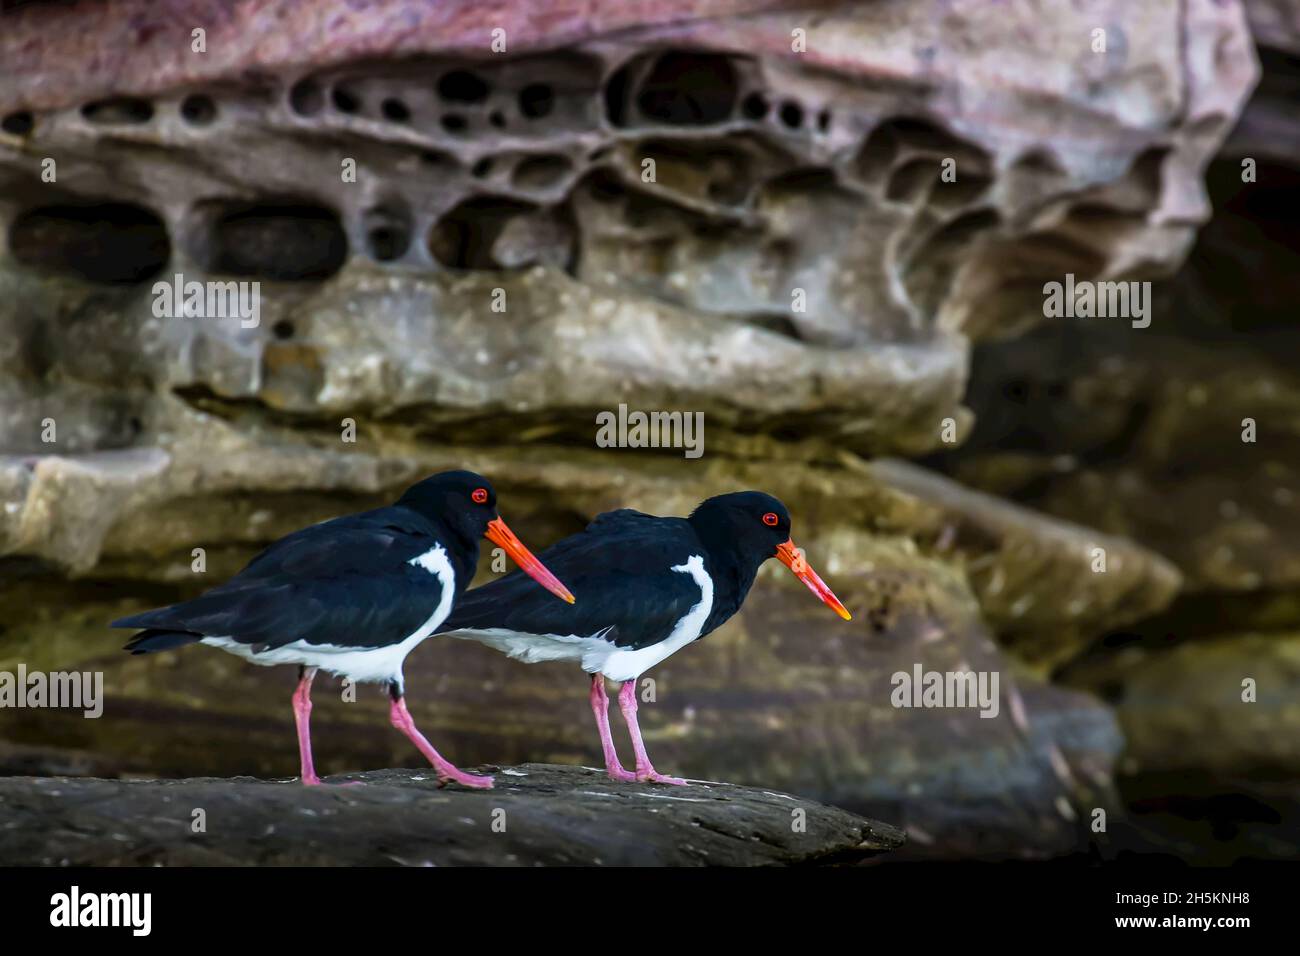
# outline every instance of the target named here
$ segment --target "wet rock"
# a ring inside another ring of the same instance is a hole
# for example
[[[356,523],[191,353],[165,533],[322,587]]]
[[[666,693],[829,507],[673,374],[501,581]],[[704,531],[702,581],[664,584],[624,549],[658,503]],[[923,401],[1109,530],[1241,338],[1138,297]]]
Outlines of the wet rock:
[[[439,788],[432,771],[384,770],[346,776],[364,785],[304,788],[296,781],[209,778],[167,781],[11,777],[0,779],[0,802],[6,822],[0,832],[0,861],[7,865],[111,866],[115,865],[610,866],[735,866],[853,864],[891,850],[904,843],[904,835],[894,827],[787,794],[701,780],[684,787],[613,783],[600,770],[527,763],[520,767],[490,768],[497,776],[493,791]]]

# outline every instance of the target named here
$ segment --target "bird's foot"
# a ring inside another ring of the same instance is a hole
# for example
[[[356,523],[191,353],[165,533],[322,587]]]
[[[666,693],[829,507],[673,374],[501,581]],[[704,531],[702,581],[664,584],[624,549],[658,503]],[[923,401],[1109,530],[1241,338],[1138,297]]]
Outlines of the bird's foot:
[[[639,779],[636,774],[625,769],[619,763],[611,766],[607,765],[607,773],[610,779],[619,782],[635,782]]]
[[[492,789],[494,785],[494,777],[487,775],[477,775],[464,772],[449,765],[444,768],[439,768],[437,772],[440,787],[445,786],[450,783],[456,783],[469,788],[478,789]]]
[[[657,772],[653,767],[647,766],[648,767],[639,768],[634,776],[638,782],[651,782],[679,786],[684,786],[687,782],[685,779],[667,775]]]

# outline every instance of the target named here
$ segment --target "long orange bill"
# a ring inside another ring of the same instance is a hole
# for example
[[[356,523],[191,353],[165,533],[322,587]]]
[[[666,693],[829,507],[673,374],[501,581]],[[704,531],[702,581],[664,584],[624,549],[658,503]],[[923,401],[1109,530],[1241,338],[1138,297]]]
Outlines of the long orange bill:
[[[847,621],[852,619],[849,612],[825,583],[807,563],[801,552],[794,544],[792,538],[777,546],[776,556],[826,604]]]
[[[575,604],[575,599],[571,592],[536,558],[507,526],[501,518],[497,517],[489,522],[484,537],[503,548],[512,560],[526,573],[549,591],[570,604]]]

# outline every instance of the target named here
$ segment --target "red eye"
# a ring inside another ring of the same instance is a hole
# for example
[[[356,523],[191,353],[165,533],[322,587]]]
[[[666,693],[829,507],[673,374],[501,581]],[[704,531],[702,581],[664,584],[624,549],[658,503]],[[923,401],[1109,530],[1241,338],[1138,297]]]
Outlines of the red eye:
[[[766,525],[774,527],[779,523],[779,519],[776,513],[769,512],[763,515],[762,520]]]
[[[487,502],[488,498],[488,493],[486,489],[481,487],[474,490],[471,495],[473,501],[479,504],[483,504]]]

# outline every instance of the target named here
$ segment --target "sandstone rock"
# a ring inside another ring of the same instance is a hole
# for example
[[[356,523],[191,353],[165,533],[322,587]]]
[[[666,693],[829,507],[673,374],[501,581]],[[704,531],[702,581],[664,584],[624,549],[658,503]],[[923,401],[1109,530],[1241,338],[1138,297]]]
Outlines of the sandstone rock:
[[[891,489],[913,495],[940,510],[944,544],[955,554],[963,556],[985,618],[997,630],[1001,642],[1020,658],[1045,667],[1070,659],[1095,635],[1150,616],[1163,609],[1181,588],[1181,575],[1167,560],[1123,537],[1102,534],[1084,525],[1061,521],[963,487],[941,476],[902,462],[881,461],[872,464],[872,472]]]
[[[1227,778],[1295,779],[1300,773],[1300,638],[1292,632],[1218,635],[1189,641],[1134,644],[1105,657],[1083,661],[1067,672],[1070,683],[1103,694],[1115,707],[1127,740],[1123,766],[1126,774],[1196,770]],[[1254,702],[1243,701],[1246,680],[1253,681]]]
[[[1300,804],[1300,752],[1297,729],[1300,724],[1300,640],[1293,629],[1192,635],[1181,627],[1171,632],[1152,623],[1138,642],[1130,638],[1122,647],[1096,650],[1065,670],[1061,680],[1104,697],[1114,708],[1127,742],[1115,776],[1129,811],[1130,832],[1118,838],[1126,843],[1195,863],[1226,865],[1241,859],[1290,860],[1300,851],[1300,826],[1296,812]],[[1232,624],[1249,620],[1232,607],[1214,609],[1203,626],[1213,628],[1216,616]],[[1253,682],[1254,701],[1243,700],[1247,679]],[[1198,608],[1188,607],[1187,617],[1195,616]]]
[[[951,472],[963,482],[1145,545],[1173,561],[1186,577],[1189,590],[1222,593],[1294,589],[1300,581],[1296,500],[1300,499],[1300,379],[1283,363],[1255,352],[1249,336],[1216,344],[1075,325],[1068,333],[1071,348],[1049,367],[1040,358],[1051,337],[1045,333],[993,348],[971,399],[982,417],[971,447],[949,458]],[[1264,341],[1283,354],[1287,335],[1267,335]],[[1256,441],[1243,441],[1253,427]]]
[[[1203,3],[1132,6],[1099,0],[1048,21],[1011,9],[994,24],[975,6],[936,17],[928,5],[859,4],[813,15],[800,6],[739,18],[749,4],[661,9],[640,24],[612,5],[540,36],[535,23],[502,13],[515,54],[488,65],[469,4],[420,15],[386,2],[368,8],[249,4],[233,20],[210,24],[210,56],[177,56],[176,24],[159,6],[120,5],[71,31],[61,9],[20,10],[2,40],[17,79],[0,105],[0,220],[10,234],[0,287],[23,310],[0,321],[18,344],[6,363],[19,416],[9,450],[28,451],[40,419],[57,411],[86,449],[167,443],[153,393],[174,391],[316,417],[402,415],[439,424],[438,410],[563,410],[605,407],[631,387],[642,401],[706,408],[750,431],[775,415],[863,450],[915,453],[934,447],[942,418],[962,419],[963,329],[981,334],[1025,321],[1005,294],[1037,269],[1114,273],[1175,264],[1206,211],[1197,176],[1255,76],[1239,11]],[[266,321],[258,327],[153,317],[147,274],[266,281]],[[1080,245],[1072,215],[1111,209],[1119,231],[1103,247]],[[1016,16],[1059,56],[1030,68]],[[109,46],[121,35],[129,59],[81,56],[88,35]],[[1085,41],[1096,23],[1112,23],[1113,47],[1099,55]],[[65,170],[54,185],[33,191],[44,157]],[[356,189],[339,179],[345,159],[360,164]],[[790,30],[807,29],[807,53],[791,53]],[[40,384],[52,367],[69,385],[53,392]],[[664,177],[641,180],[645,158],[661,164]],[[941,162],[961,164],[957,182],[939,179]],[[498,288],[510,312],[491,309]]]
[[[1156,284],[1151,327],[1137,330],[1111,319],[1059,320],[1016,342],[987,342],[974,352],[968,401],[979,420],[964,448],[933,463],[967,485],[1139,542],[1172,560],[1184,575],[1202,617],[1214,603],[1200,598],[1218,594],[1238,614],[1249,614],[1250,602],[1234,601],[1232,596],[1257,593],[1274,608],[1297,585],[1296,499],[1300,492],[1300,384],[1288,359],[1300,349],[1294,326],[1294,304],[1300,297],[1300,274],[1293,268],[1300,176],[1291,144],[1300,133],[1292,104],[1300,75],[1287,51],[1295,4],[1250,3],[1264,74],[1237,127],[1207,171],[1207,186],[1217,213],[1201,232],[1187,262],[1170,281]],[[1230,630],[1251,626],[1240,620],[1223,625]],[[1252,426],[1256,441],[1242,441]]]
[[[888,851],[904,843],[904,835],[893,827],[786,794],[702,781],[666,793],[663,787],[611,783],[602,770],[529,764],[495,769],[498,785],[491,791],[440,789],[431,771],[388,770],[347,776],[364,786],[303,788],[297,781],[264,781],[247,778],[162,781],[11,777],[0,780],[0,801],[7,823],[0,835],[0,861],[7,865],[208,865],[513,866],[634,865],[722,866],[850,864]],[[193,832],[195,808],[204,810],[204,832]],[[802,811],[801,828],[792,826],[796,811]]]

